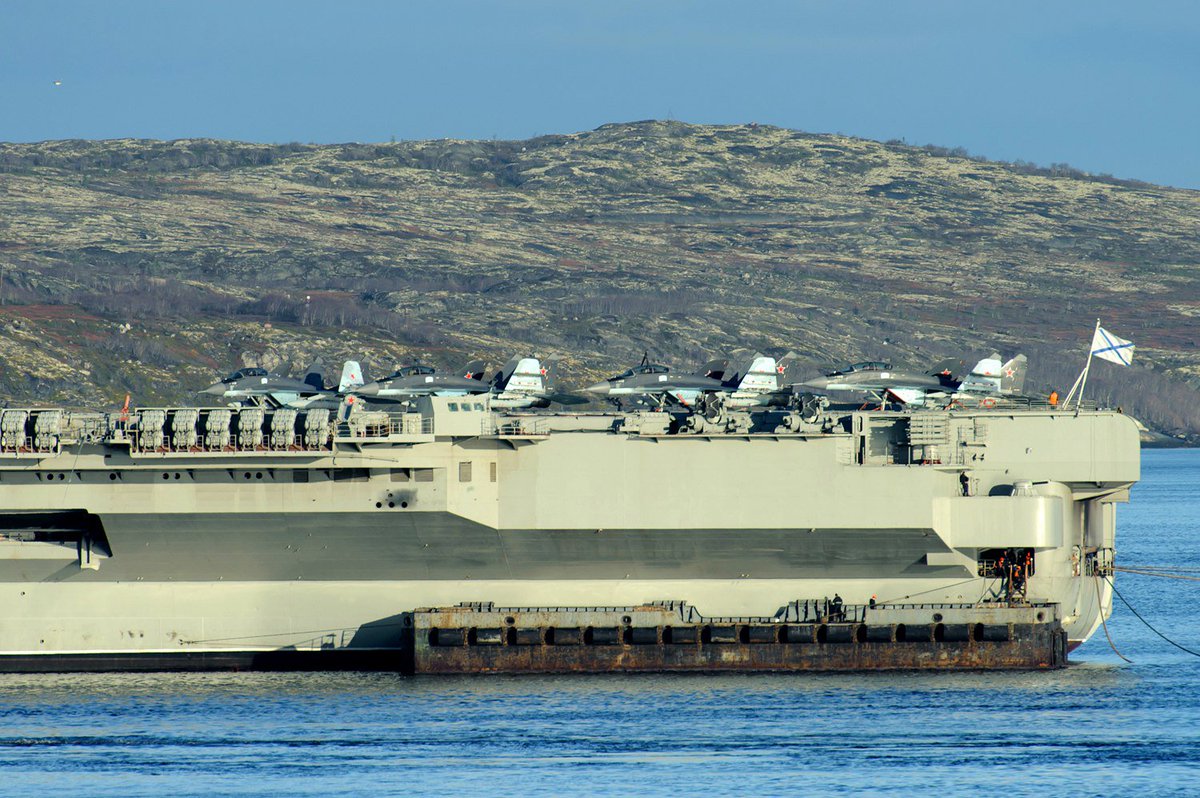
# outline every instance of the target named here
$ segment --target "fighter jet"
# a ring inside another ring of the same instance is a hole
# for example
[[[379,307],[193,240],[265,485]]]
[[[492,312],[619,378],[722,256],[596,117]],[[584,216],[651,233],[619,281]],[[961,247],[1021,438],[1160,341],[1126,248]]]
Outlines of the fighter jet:
[[[486,361],[472,361],[457,373],[439,373],[433,367],[421,364],[406,365],[384,378],[360,386],[349,392],[355,395],[373,400],[402,402],[415,397],[432,395],[443,396],[457,396],[481,394],[491,392],[491,386],[483,380]]]
[[[862,393],[870,395],[882,402],[891,401],[918,406],[929,400],[952,399],[963,396],[994,394],[1018,395],[1023,386],[1028,360],[1022,353],[1002,365],[999,354],[993,353],[990,357],[982,359],[965,376],[956,376],[953,366],[944,365],[929,372],[914,372],[894,369],[891,364],[880,361],[868,361],[853,364],[815,379],[800,383],[795,387],[827,394],[844,393]]]
[[[557,392],[552,389],[554,367],[557,363],[557,358],[549,358],[543,362],[534,357],[517,357],[510,359],[506,365],[495,373],[489,383],[491,387],[491,406],[498,408],[547,408],[552,403],[567,405],[584,404],[590,400],[572,394]]]
[[[315,361],[307,370],[302,380],[271,372],[259,367],[249,367],[237,370],[221,380],[203,389],[202,393],[228,400],[232,403],[261,405],[269,407],[309,407],[316,401],[337,399],[338,395],[361,382],[361,369],[356,361],[348,361],[344,364],[341,383],[336,390],[326,384],[324,366],[320,361]]]
[[[658,407],[677,404],[687,408],[695,408],[707,393],[732,391],[721,381],[728,363],[724,360],[712,361],[693,374],[672,373],[669,366],[651,363],[646,354],[638,365],[598,383],[584,388],[586,392],[596,394],[621,407],[623,402],[645,400]]]

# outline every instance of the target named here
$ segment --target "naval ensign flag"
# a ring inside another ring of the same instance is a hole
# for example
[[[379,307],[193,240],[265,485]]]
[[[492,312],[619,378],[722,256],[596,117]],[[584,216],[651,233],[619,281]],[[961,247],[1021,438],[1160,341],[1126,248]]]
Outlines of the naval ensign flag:
[[[1076,398],[1076,410],[1080,407],[1084,390],[1090,370],[1090,365],[1093,357],[1103,359],[1124,366],[1131,366],[1135,346],[1131,342],[1113,335],[1101,326],[1098,318],[1085,366],[1069,392],[1063,406],[1068,407],[1072,398]]]
[[[1131,365],[1134,351],[1134,344],[1128,341],[1113,335],[1098,325],[1095,331],[1091,349],[1092,356],[1125,366]]]

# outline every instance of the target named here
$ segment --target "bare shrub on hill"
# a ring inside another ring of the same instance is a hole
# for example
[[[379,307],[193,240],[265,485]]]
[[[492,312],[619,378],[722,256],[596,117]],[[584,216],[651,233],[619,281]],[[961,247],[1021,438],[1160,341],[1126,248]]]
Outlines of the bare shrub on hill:
[[[115,315],[129,321],[147,317],[156,318],[176,317],[183,313],[213,313],[227,315],[238,305],[235,298],[164,277],[122,283],[110,283],[106,286],[75,291],[66,297],[67,302],[78,305],[85,310],[104,315]]]
[[[124,334],[116,333],[98,343],[100,349],[121,359],[158,367],[170,367],[185,362],[160,342],[129,333]]]

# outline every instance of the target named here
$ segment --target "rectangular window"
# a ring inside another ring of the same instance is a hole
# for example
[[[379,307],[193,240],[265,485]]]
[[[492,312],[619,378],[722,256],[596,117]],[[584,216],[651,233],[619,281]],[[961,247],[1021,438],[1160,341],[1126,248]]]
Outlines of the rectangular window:
[[[497,482],[497,476],[498,468],[496,462],[492,462],[489,464],[490,468],[490,482],[494,483]]]
[[[391,469],[390,475],[392,482],[408,482],[411,478],[410,470],[406,468],[401,468],[397,469]]]
[[[297,469],[292,471],[292,481],[295,483],[305,483],[309,482],[309,473],[307,470]]]
[[[453,412],[457,412],[459,408],[458,403],[454,402],[451,402],[447,404],[449,411]]]
[[[369,470],[364,468],[340,468],[327,471],[329,478],[335,481],[368,481],[370,477]]]
[[[484,409],[484,405],[481,403],[475,403],[474,406],[475,411],[477,411],[482,412]]]
[[[459,467],[459,482],[470,482],[472,479],[472,464],[469,460],[465,462],[460,462]]]
[[[430,468],[418,468],[412,470],[414,482],[433,482],[434,474],[434,470]]]

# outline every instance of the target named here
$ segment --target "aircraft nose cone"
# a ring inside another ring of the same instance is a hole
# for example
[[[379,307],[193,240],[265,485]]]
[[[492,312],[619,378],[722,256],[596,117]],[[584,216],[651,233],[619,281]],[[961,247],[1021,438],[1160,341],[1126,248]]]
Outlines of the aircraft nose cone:
[[[582,389],[586,392],[597,394],[608,394],[610,385],[606,382],[600,382]]]
[[[820,378],[816,378],[800,383],[801,387],[808,388],[806,389],[822,391],[828,388],[830,380],[827,378],[822,377]]]
[[[207,387],[201,390],[200,393],[218,396],[223,396],[226,391],[226,386],[224,383],[218,382]]]
[[[369,383],[353,389],[349,392],[356,395],[365,396],[374,396],[378,394],[381,386],[377,383]]]

